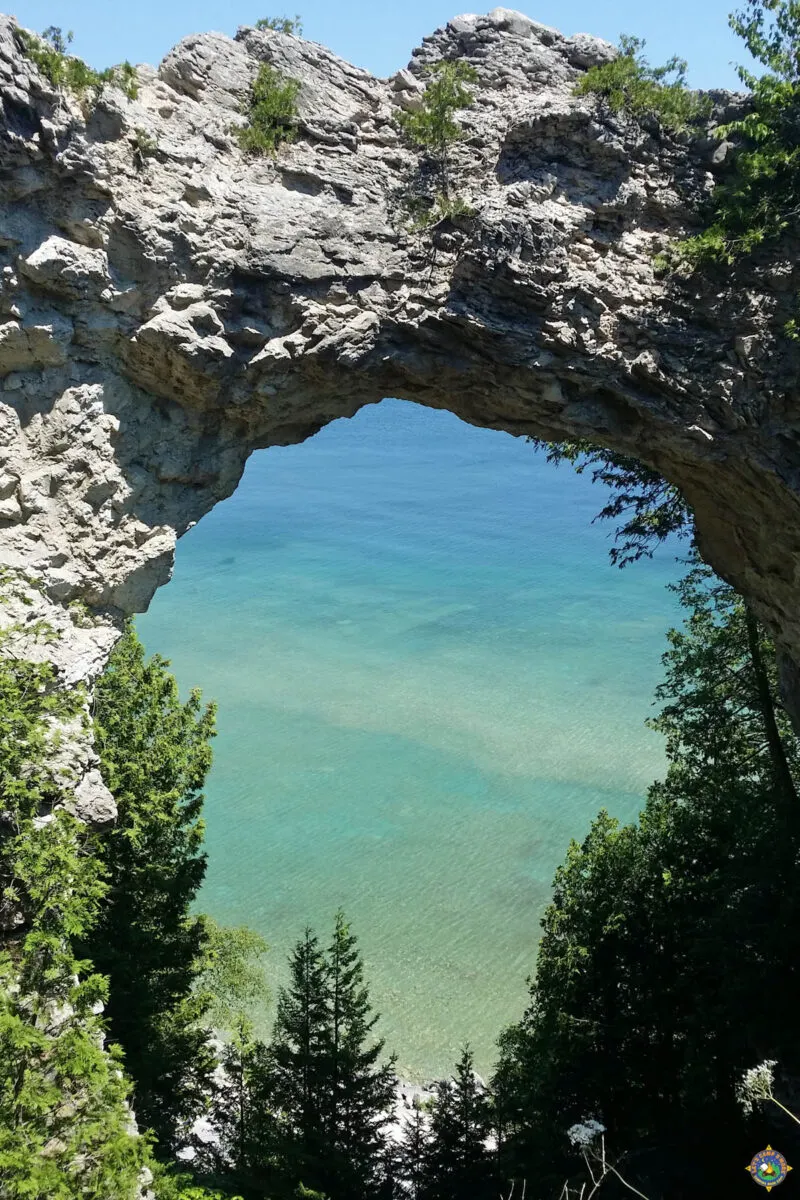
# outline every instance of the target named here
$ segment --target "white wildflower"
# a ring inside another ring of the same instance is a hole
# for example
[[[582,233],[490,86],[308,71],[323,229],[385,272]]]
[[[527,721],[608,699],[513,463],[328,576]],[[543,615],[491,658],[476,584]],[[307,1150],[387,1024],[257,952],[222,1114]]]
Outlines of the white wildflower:
[[[736,1089],[737,1100],[746,1114],[750,1114],[757,1103],[772,1099],[774,1079],[774,1069],[777,1065],[776,1060],[766,1060],[757,1066],[746,1071]]]
[[[572,1145],[581,1148],[585,1148],[589,1146],[606,1131],[605,1126],[593,1119],[589,1119],[581,1123],[574,1124],[568,1131],[567,1135]]]

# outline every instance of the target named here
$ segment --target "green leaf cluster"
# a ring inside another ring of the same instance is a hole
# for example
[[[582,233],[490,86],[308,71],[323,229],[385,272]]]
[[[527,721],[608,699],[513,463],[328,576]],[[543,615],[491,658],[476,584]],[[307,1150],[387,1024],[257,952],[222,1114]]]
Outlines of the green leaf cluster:
[[[675,56],[661,67],[652,67],[643,53],[645,42],[641,39],[621,34],[620,52],[614,60],[589,69],[576,86],[575,94],[579,96],[596,95],[613,114],[623,112],[636,119],[656,117],[664,128],[677,132],[707,116],[710,111],[710,102],[687,87],[687,61]]]
[[[455,221],[474,218],[477,210],[460,196],[450,197],[440,192],[433,196],[421,195],[407,197],[403,206],[409,218],[408,228],[414,232],[419,232],[430,228],[444,220]]]
[[[554,443],[531,439],[536,448],[545,450],[548,460],[555,464],[569,462],[579,475],[589,469],[594,482],[602,484],[609,489],[609,498],[595,519],[619,521],[615,535],[616,545],[608,552],[613,565],[624,567],[643,558],[651,558],[656,547],[670,537],[687,538],[693,534],[693,517],[685,499],[679,490],[660,475],[637,460],[615,453],[587,442],[566,442]]]
[[[79,58],[68,53],[68,47],[74,37],[70,31],[65,35],[60,28],[53,26],[44,31],[41,38],[21,28],[15,31],[24,52],[54,87],[71,92],[83,101],[90,90],[96,99],[105,85],[115,86],[121,89],[129,99],[135,99],[138,94],[137,70],[128,62],[97,72]]]
[[[282,77],[276,69],[265,63],[261,65],[248,95],[243,109],[248,119],[246,126],[235,129],[241,149],[246,153],[255,156],[275,155],[281,146],[295,139],[298,122],[298,109],[297,100],[301,87],[299,81]]]
[[[800,868],[800,748],[778,698],[773,646],[739,596],[696,560],[676,591],[688,620],[669,635],[665,679],[656,696],[662,706],[652,725],[666,736],[667,775],[652,786],[637,825],[623,825],[602,811],[582,844],[573,843],[555,879],[552,902],[547,909],[528,1013],[502,1038],[500,1066],[494,1081],[506,1174],[556,1183],[571,1170],[565,1131],[591,1113],[613,1133],[614,1143],[638,1152],[633,1181],[645,1194],[663,1194],[666,1170],[676,1195],[691,1182],[691,1162],[705,1151],[721,1164],[720,1191],[733,1195],[735,1149],[749,1136],[735,1102],[735,1083],[749,1063],[769,1057],[796,1064],[800,1050],[797,1028],[798,981],[792,967],[776,990],[762,987],[775,962],[793,961],[798,949],[797,873]]]
[[[462,60],[441,61],[425,69],[429,79],[418,109],[401,113],[397,118],[399,126],[412,143],[430,154],[435,163],[439,178],[439,189],[444,202],[448,201],[450,190],[450,162],[452,147],[463,137],[463,131],[455,118],[456,113],[474,104],[474,96],[468,85],[477,83],[478,75],[474,67]]]
[[[191,1175],[172,1166],[154,1163],[152,1189],[157,1200],[242,1200],[242,1198],[213,1188],[208,1188],[196,1182]]]
[[[203,969],[197,980],[197,987],[206,997],[207,1006],[205,1019],[217,1030],[232,1030],[248,1019],[252,1009],[262,1009],[270,998],[263,959],[269,947],[263,937],[247,927],[223,927],[206,914],[203,918],[205,939]]]
[[[255,29],[274,31],[289,35],[301,36],[303,31],[302,19],[300,15],[296,15],[292,18],[285,16],[273,17],[266,17],[258,19],[255,24]]]
[[[148,1144],[132,1133],[127,1102],[128,1090],[117,1056],[103,1051],[103,1027],[96,1011],[106,995],[106,982],[72,952],[71,940],[85,935],[95,920],[107,887],[95,845],[85,826],[56,804],[64,798],[47,764],[53,753],[57,724],[78,715],[83,698],[80,692],[65,693],[50,663],[32,662],[16,649],[32,637],[52,638],[45,626],[9,624],[0,632],[0,920],[4,945],[0,953],[0,1193],[11,1200],[74,1200],[77,1196],[108,1200],[133,1200]],[[9,576],[4,572],[2,582],[8,596]]]
[[[247,1022],[241,1022],[222,1059],[229,1083],[216,1098],[210,1118],[218,1136],[209,1167],[218,1177],[227,1171],[242,1190],[281,1196],[321,1193],[339,1200],[379,1200],[384,1174],[385,1143],[383,1133],[395,1092],[394,1062],[381,1063],[385,1043],[373,1035],[378,1016],[372,1013],[361,955],[350,927],[339,912],[330,945],[324,949],[310,928],[298,943],[290,960],[290,984],[279,993],[273,1034],[269,1044],[254,1038]],[[312,1192],[297,1193],[298,1184]]]
[[[95,736],[104,777],[118,804],[118,822],[101,840],[100,850],[109,881],[108,892],[91,933],[77,943],[80,953],[110,980],[106,1017],[112,1038],[123,1048],[128,1073],[134,1084],[137,1118],[156,1135],[162,1154],[173,1148],[182,1128],[203,1110],[208,1082],[216,1061],[209,1045],[208,1011],[211,996],[200,984],[209,950],[206,920],[190,911],[206,873],[202,789],[212,760],[211,741],[215,733],[216,707],[204,704],[196,689],[183,702],[167,661],[156,655],[148,660],[130,623],[114,650],[95,691]]]
[[[796,0],[748,0],[746,9],[731,14],[730,26],[742,38],[750,54],[766,69],[759,76],[740,66],[739,76],[750,92],[750,108],[743,116],[718,130],[720,136],[732,139],[736,146],[732,174],[715,189],[710,222],[700,234],[677,245],[672,259],[678,265],[698,266],[707,263],[729,264],[796,228],[800,209],[800,3]]]

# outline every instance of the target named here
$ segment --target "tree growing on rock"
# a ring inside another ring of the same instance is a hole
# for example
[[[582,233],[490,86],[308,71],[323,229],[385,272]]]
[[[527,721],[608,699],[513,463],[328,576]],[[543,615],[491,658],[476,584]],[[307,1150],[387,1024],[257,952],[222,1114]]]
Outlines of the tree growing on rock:
[[[298,13],[292,18],[285,16],[271,16],[258,19],[255,23],[255,28],[259,30],[278,32],[289,35],[301,36],[303,31],[302,19]]]
[[[427,69],[429,80],[418,109],[401,113],[398,119],[399,125],[411,142],[429,153],[438,178],[438,195],[435,200],[434,213],[439,218],[467,207],[451,196],[451,169],[452,149],[463,136],[463,132],[455,117],[457,112],[471,106],[475,100],[469,85],[478,81],[478,74],[474,67],[462,60],[439,62]]]

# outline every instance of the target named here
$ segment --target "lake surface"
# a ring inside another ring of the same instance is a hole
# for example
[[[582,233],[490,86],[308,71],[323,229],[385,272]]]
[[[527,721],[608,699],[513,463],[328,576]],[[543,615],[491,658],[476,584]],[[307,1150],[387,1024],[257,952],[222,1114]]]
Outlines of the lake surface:
[[[646,729],[668,626],[677,622],[677,604],[665,586],[679,571],[670,552],[620,572],[609,565],[609,527],[591,523],[606,493],[567,467],[555,468],[523,440],[468,426],[449,414],[386,400],[326,429],[305,445],[259,452],[251,460],[239,490],[180,541],[174,579],[136,624],[148,650],[170,657],[183,690],[196,685],[219,702],[219,733],[207,794],[209,869],[200,903],[220,921],[256,927],[271,942],[270,973],[277,984],[285,977],[285,956],[307,922],[327,936],[336,907],[343,906],[360,938],[383,1031],[406,1076],[425,1077],[448,1071],[465,1040],[472,1042],[480,1070],[489,1070],[499,1029],[521,1013],[552,876],[572,837],[581,838],[599,807],[628,820],[639,810],[647,784],[664,770],[662,739]]]

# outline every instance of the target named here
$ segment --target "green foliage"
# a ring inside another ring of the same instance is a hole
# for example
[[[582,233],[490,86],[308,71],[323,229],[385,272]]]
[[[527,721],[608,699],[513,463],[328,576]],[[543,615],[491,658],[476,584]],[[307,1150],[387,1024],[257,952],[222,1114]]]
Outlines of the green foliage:
[[[274,31],[289,35],[301,36],[303,31],[302,19],[298,14],[293,19],[286,16],[261,18],[255,22],[255,29]]]
[[[546,443],[532,438],[536,447],[546,450],[548,461],[558,464],[565,461],[571,464],[579,475],[590,468],[593,480],[611,489],[610,498],[595,519],[621,521],[614,538],[618,544],[610,549],[611,563],[622,568],[644,557],[652,557],[655,547],[673,535],[685,539],[693,533],[693,518],[686,502],[679,490],[657,473],[636,460],[585,442]]]
[[[285,1122],[283,1137],[290,1176],[342,1200],[358,1200],[376,1190],[382,1147],[382,1130],[395,1085],[393,1064],[378,1066],[385,1044],[371,1038],[378,1017],[371,1014],[361,957],[355,939],[341,913],[337,913],[333,941],[325,953],[310,930],[298,944],[291,962],[291,986],[280,994],[271,1050],[273,1065],[272,1097]]]
[[[575,89],[577,96],[597,95],[611,113],[623,112],[638,120],[648,117],[656,117],[664,128],[674,131],[682,130],[691,123],[701,120],[710,113],[710,102],[688,89],[686,80],[687,62],[675,56],[661,67],[653,68],[643,53],[645,41],[621,34],[619,55],[611,62],[591,67],[581,79]]]
[[[401,113],[397,123],[412,143],[429,153],[438,171],[440,195],[447,201],[450,194],[450,163],[452,147],[463,137],[462,128],[455,119],[456,113],[472,105],[475,99],[468,85],[478,81],[477,71],[469,64],[460,60],[438,62],[426,69],[430,78],[418,109]]]
[[[134,160],[138,169],[143,170],[147,158],[154,157],[158,154],[158,144],[154,138],[145,130],[140,127],[136,127],[132,139]]]
[[[469,1047],[465,1047],[457,1064],[454,1079],[438,1083],[431,1113],[430,1128],[424,1151],[422,1181],[419,1191],[420,1200],[487,1200],[497,1195],[492,1159],[486,1143],[492,1131],[492,1115],[487,1091],[475,1076],[473,1058]]]
[[[298,119],[298,109],[297,100],[301,86],[298,80],[284,78],[270,65],[262,64],[252,85],[243,110],[248,118],[247,125],[235,130],[241,149],[248,154],[265,156],[276,154],[281,145],[293,141],[296,135]]]
[[[393,1058],[388,1064],[378,1065],[385,1048],[385,1040],[373,1038],[379,1016],[372,1013],[362,959],[356,939],[341,910],[336,915],[333,938],[327,952],[329,1007],[328,1111],[326,1115],[330,1139],[326,1154],[326,1170],[320,1188],[343,1200],[358,1200],[378,1187],[384,1127],[396,1084]]]
[[[213,1091],[208,1118],[215,1135],[214,1143],[198,1145],[198,1164],[212,1179],[224,1181],[250,1195],[275,1194],[274,1185],[281,1180],[281,1164],[278,1153],[279,1141],[279,1122],[271,1097],[271,1062],[267,1045],[255,1037],[248,1021],[241,1017],[232,1030],[233,1035],[223,1048],[220,1059],[225,1081]]]
[[[211,763],[211,741],[215,731],[215,706],[204,706],[197,690],[183,704],[167,662],[157,655],[146,662],[142,646],[130,624],[114,651],[95,692],[95,731],[104,777],[118,804],[118,822],[103,840],[102,851],[111,885],[97,925],[78,947],[110,981],[107,1015],[111,1034],[125,1052],[126,1067],[135,1085],[135,1110],[142,1125],[154,1131],[164,1152],[172,1145],[181,1126],[202,1110],[208,1077],[214,1065],[204,1021],[209,997],[196,986],[205,962],[207,933],[204,920],[190,912],[205,873],[201,790]]]
[[[103,1200],[132,1200],[146,1151],[146,1142],[131,1135],[126,1100],[128,1091],[117,1060],[101,1049],[99,1022],[92,1012],[93,1005],[104,996],[102,983],[93,976],[70,988],[61,963],[57,976],[52,962],[46,975],[41,972],[42,955],[35,944],[25,943],[15,964],[7,954],[0,955],[0,1192],[11,1200],[74,1200],[81,1195]],[[17,971],[22,970],[36,991],[18,991]],[[59,1001],[70,1007],[61,1018],[50,990],[54,984]]]
[[[443,220],[455,221],[473,218],[476,214],[476,210],[460,196],[451,198],[440,192],[434,196],[420,195],[407,197],[403,206],[409,218],[408,227],[412,232],[419,232],[431,228]]]
[[[742,38],[750,54],[766,69],[760,76],[741,66],[738,74],[751,93],[751,108],[744,116],[717,130],[719,136],[732,139],[737,144],[732,175],[714,191],[711,220],[702,233],[678,245],[673,256],[674,265],[694,267],[713,262],[729,264],[789,231],[796,231],[800,202],[800,4],[797,0],[747,0],[747,8],[730,16],[731,28]]]
[[[372,1035],[378,1017],[372,1014],[358,945],[341,913],[337,915],[332,943],[324,950],[315,934],[307,929],[290,959],[290,984],[280,992],[271,1044],[255,1039],[247,1023],[242,1020],[223,1056],[228,1082],[215,1098],[211,1118],[219,1144],[207,1165],[219,1175],[227,1169],[243,1190],[285,1196],[324,1194],[339,1200],[378,1200],[383,1177],[385,1150],[383,1131],[395,1089],[394,1063],[380,1064],[384,1043]]]
[[[208,916],[204,916],[205,948],[205,964],[196,986],[207,995],[206,1019],[217,1029],[229,1030],[239,1025],[253,1006],[263,1007],[270,996],[262,960],[268,949],[267,943],[259,934],[246,927],[222,927]]]
[[[153,1170],[154,1177],[152,1187],[156,1200],[243,1200],[238,1196],[234,1196],[229,1193],[207,1188],[196,1183],[191,1176],[175,1168],[156,1163]]]
[[[329,1101],[327,1086],[330,1080],[331,1038],[329,974],[323,951],[315,934],[308,928],[295,949],[290,961],[290,985],[279,993],[271,1051],[270,1101],[283,1115],[283,1153],[289,1177],[322,1187],[322,1162],[326,1141],[325,1116]]]
[[[411,1200],[424,1200],[424,1189],[426,1181],[426,1171],[430,1141],[427,1115],[421,1103],[417,1101],[413,1106],[411,1116],[406,1118],[399,1144],[396,1151],[396,1162],[398,1174]]]
[[[147,1147],[130,1133],[126,1085],[116,1059],[102,1050],[102,1027],[95,1009],[105,996],[106,982],[73,956],[69,939],[86,935],[94,920],[105,889],[101,867],[86,828],[62,808],[50,810],[62,798],[47,766],[55,736],[51,722],[76,716],[83,696],[62,691],[51,665],[29,661],[16,650],[20,637],[53,637],[45,627],[11,625],[0,631],[0,873],[2,880],[1,922],[5,947],[0,953],[0,1193],[11,1200],[74,1200],[78,1196],[106,1200],[132,1200]]]
[[[15,33],[24,52],[54,87],[74,93],[81,101],[85,99],[87,92],[93,91],[95,100],[106,84],[120,88],[129,99],[135,99],[138,94],[138,83],[135,69],[129,62],[97,72],[80,59],[67,53],[73,38],[72,31],[64,35],[60,27],[50,26],[40,37],[20,28]]]
[[[688,621],[670,635],[656,727],[667,736],[667,777],[652,786],[638,825],[623,826],[602,812],[582,844],[573,843],[555,881],[552,901],[546,913],[530,1007],[523,1021],[504,1035],[495,1083],[505,1170],[512,1176],[536,1175],[554,1186],[569,1168],[565,1130],[592,1113],[612,1132],[615,1145],[641,1148],[633,1182],[650,1195],[669,1169],[675,1195],[682,1191],[680,1165],[706,1153],[727,1164],[747,1134],[734,1102],[734,1086],[743,1069],[761,1057],[800,1063],[800,1038],[796,1021],[800,976],[793,965],[797,955],[797,886],[800,809],[797,802],[798,743],[779,704],[772,646],[737,594],[697,563],[677,589]],[[761,979],[775,961],[791,963],[776,990],[765,991]]]
[[[775,698],[777,694],[773,648],[742,598],[695,557],[693,568],[674,589],[687,616],[683,629],[668,631],[669,648],[664,656],[665,680],[656,691],[656,700],[665,702],[660,714],[648,724],[665,736],[667,756],[672,765],[672,780],[680,771],[682,787],[730,786],[740,780],[739,767],[746,764],[749,776],[784,791],[790,814],[798,805],[793,779],[800,774],[797,742],[788,717]]]

